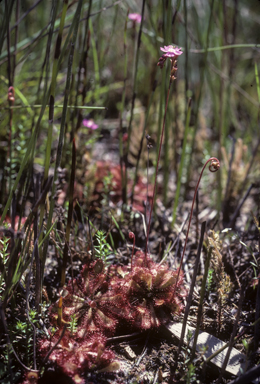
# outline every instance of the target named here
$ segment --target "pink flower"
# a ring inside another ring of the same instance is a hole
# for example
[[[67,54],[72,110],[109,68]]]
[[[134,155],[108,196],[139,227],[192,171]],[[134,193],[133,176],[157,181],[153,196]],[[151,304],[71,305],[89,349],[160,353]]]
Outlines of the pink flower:
[[[83,126],[93,130],[96,130],[99,126],[91,119],[83,119],[82,124],[83,122]]]
[[[142,18],[140,14],[136,13],[130,13],[128,16],[129,19],[135,22],[140,23],[141,23]]]
[[[164,56],[167,57],[173,57],[181,55],[183,53],[180,48],[170,45],[168,46],[164,46],[164,48],[161,47],[160,50],[163,52],[165,52]]]
[[[170,45],[168,46],[160,47],[161,51],[165,52],[160,58],[157,64],[162,69],[167,58],[172,58],[173,62],[174,73],[176,72],[177,68],[176,64],[177,62],[176,60],[178,56],[182,54],[183,53],[180,48]]]

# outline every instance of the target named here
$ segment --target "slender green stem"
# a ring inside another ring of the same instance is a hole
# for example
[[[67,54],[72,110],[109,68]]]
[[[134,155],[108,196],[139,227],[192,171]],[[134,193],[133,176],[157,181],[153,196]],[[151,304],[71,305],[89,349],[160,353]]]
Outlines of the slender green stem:
[[[212,52],[229,49],[244,48],[253,48],[257,49],[260,48],[260,44],[234,44],[230,45],[221,46],[217,47],[214,47],[202,49],[196,50],[198,49],[190,49],[189,51],[192,53],[203,53]]]
[[[164,182],[163,195],[163,204],[166,205],[167,199],[167,195],[169,179],[169,152],[170,142],[169,144],[170,138],[170,122],[171,120],[169,115],[171,115],[171,109],[168,113],[167,118],[166,116],[167,121],[165,125],[165,133],[164,148],[163,167],[162,165],[163,171],[163,178]],[[165,45],[170,44],[171,39],[172,27],[173,29],[172,22],[172,8],[171,3],[172,2],[168,1],[163,3],[163,7],[164,29],[164,37]],[[167,82],[165,81],[163,84],[163,91],[165,96],[166,92]]]
[[[100,70],[99,65],[98,54],[95,39],[93,26],[92,21],[93,20],[89,19],[89,25],[91,44],[92,46],[93,58],[95,82],[95,84],[98,90],[100,87]],[[97,99],[99,96],[99,94],[97,94]]]
[[[186,153],[186,148],[188,132],[190,122],[191,110],[191,100],[190,98],[187,113],[185,128],[183,141],[181,158],[178,176],[177,186],[175,196],[173,211],[173,217],[171,225],[172,229],[175,223],[177,212],[177,208],[179,200],[181,185],[181,181],[184,164],[185,157]]]
[[[57,38],[55,49],[53,67],[52,72],[52,76],[50,89],[49,110],[49,125],[47,141],[45,161],[44,178],[43,183],[47,180],[49,169],[51,153],[52,141],[53,131],[54,109],[55,95],[55,91],[57,82],[58,68],[58,62],[60,55],[61,49],[62,35],[64,27],[66,14],[68,5],[68,0],[64,0],[63,4],[62,13],[60,21],[60,26]],[[56,2],[56,8],[59,2]]]
[[[127,186],[126,173],[125,175],[124,168],[124,158],[123,137],[123,113],[125,106],[126,91],[127,71],[127,62],[128,58],[127,49],[127,31],[128,11],[127,13],[125,22],[124,35],[124,46],[123,44],[124,50],[124,83],[121,102],[120,117],[119,138],[119,146],[120,164],[120,168],[122,184],[122,199],[124,204],[126,204]]]
[[[2,107],[0,109],[15,109],[32,108],[42,108],[42,104],[29,105],[29,104],[27,105],[18,105],[14,106]],[[106,107],[90,106],[82,106],[72,105],[68,105],[67,108],[76,109],[81,109],[102,110],[106,109]],[[63,105],[53,105],[53,108],[63,108]],[[47,104],[46,103],[46,107],[48,107],[51,105]]]
[[[200,81],[199,85],[198,96],[195,106],[195,110],[194,112],[195,116],[195,120],[192,138],[190,157],[188,163],[187,175],[186,190],[184,194],[185,196],[187,190],[190,178],[191,170],[192,158],[195,141],[196,133],[198,128],[198,124],[199,110],[202,97],[202,92],[204,84],[206,67],[208,52],[209,39],[210,35],[210,30],[212,26],[214,3],[215,0],[211,0],[210,10],[210,14],[208,24],[206,39],[206,47],[204,51],[203,66],[202,71],[201,69]]]
[[[72,219],[73,209],[73,203],[74,185],[75,181],[76,163],[76,151],[75,138],[73,139],[72,148],[72,157],[71,172],[69,188],[69,202],[68,215],[66,228],[65,239],[65,243],[63,255],[63,263],[61,277],[61,287],[64,286],[65,282],[65,274],[66,270],[70,238],[70,232]]]
[[[141,43],[141,39],[143,26],[144,16],[145,0],[143,0],[142,4],[142,8],[141,17],[142,15],[138,36],[135,59],[134,75],[133,84],[133,91],[131,107],[129,124],[128,127],[128,135],[127,146],[126,155],[128,158],[129,152],[130,144],[132,129],[132,123],[136,94],[137,74],[138,70],[139,56]],[[126,160],[125,167],[125,179],[127,182],[127,176],[128,160]],[[126,201],[127,193],[127,189],[125,192],[124,200]]]
[[[154,88],[152,91],[151,98],[150,96],[149,104],[146,111],[145,121],[143,129],[142,137],[141,138],[140,145],[137,157],[136,168],[135,166],[134,182],[132,187],[131,196],[131,205],[133,204],[134,198],[134,190],[137,182],[139,165],[140,160],[143,146],[143,143],[147,126],[150,109],[152,104],[155,91],[156,88],[154,86]],[[147,169],[148,169],[149,164],[149,160],[148,162]],[[147,179],[147,184],[148,182],[148,177]],[[148,196],[147,194],[147,198],[148,200]]]

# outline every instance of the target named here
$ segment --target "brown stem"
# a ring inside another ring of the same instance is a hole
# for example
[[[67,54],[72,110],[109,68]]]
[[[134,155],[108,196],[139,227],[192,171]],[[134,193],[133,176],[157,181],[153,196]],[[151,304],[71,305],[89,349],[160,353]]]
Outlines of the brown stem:
[[[186,237],[181,259],[177,277],[174,290],[175,292],[177,285],[181,268],[186,248],[189,232],[194,205],[197,193],[201,178],[205,168],[210,161],[211,163],[209,166],[209,170],[212,172],[217,172],[220,167],[220,163],[218,159],[214,157],[211,157],[211,158],[207,160],[203,167],[198,180],[194,194],[189,221],[188,226]]]
[[[154,204],[154,201],[157,183],[157,179],[159,164],[161,153],[163,139],[165,127],[166,118],[166,114],[168,105],[170,89],[172,83],[174,79],[172,75],[172,72],[175,64],[176,64],[175,60],[171,60],[171,73],[168,90],[167,95],[163,124],[160,141],[159,151],[158,156],[156,169],[154,186],[152,198],[148,225],[147,230],[146,244],[145,251],[145,265],[147,265],[147,261],[148,241],[149,235],[151,222],[151,218]]]
[[[133,247],[131,259],[131,272],[132,270],[133,259],[135,244],[135,236],[133,232],[129,232],[129,238],[132,239],[133,239]]]
[[[8,144],[7,157],[7,161],[9,158],[9,190],[11,190],[12,172],[12,135],[13,115],[13,110],[12,107],[9,111],[9,135]],[[8,90],[8,97],[9,105],[13,107],[14,106],[15,98],[15,90],[13,86],[10,86]]]

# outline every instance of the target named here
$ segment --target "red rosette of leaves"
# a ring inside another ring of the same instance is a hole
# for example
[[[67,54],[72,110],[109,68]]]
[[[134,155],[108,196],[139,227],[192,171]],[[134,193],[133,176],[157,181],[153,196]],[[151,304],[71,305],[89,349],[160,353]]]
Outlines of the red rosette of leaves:
[[[88,265],[84,266],[79,278],[70,281],[65,291],[62,300],[62,323],[69,324],[73,318],[76,323],[76,336],[83,339],[87,333],[101,332],[109,335],[114,333],[118,320],[118,315],[124,305],[125,301],[122,295],[111,290],[108,285],[108,278],[104,268],[104,264],[100,259]],[[58,303],[55,303],[50,309],[52,319],[56,321],[58,317]]]
[[[106,338],[104,335],[95,333],[96,334],[89,335],[84,340],[71,335],[71,333],[67,328],[62,338],[50,355],[49,360],[58,364],[66,374],[74,379],[78,383],[82,382],[80,376],[86,371],[97,369],[107,371],[115,370],[119,368],[119,363],[111,361],[116,357],[113,352],[105,347],[106,343]],[[59,328],[50,340],[44,339],[40,340],[39,350],[42,356],[48,353],[51,348],[56,344],[60,337],[62,331]]]
[[[172,314],[179,314],[183,308],[183,297],[187,294],[183,286],[183,274],[181,271],[177,284],[176,282],[178,271],[171,271],[166,265],[162,265],[155,263],[148,257],[145,263],[145,254],[141,252],[137,252],[133,264],[132,271],[124,277],[124,284],[121,283],[120,290],[124,290],[124,295],[126,295],[131,307],[130,311],[132,315],[133,323],[135,327],[143,329],[148,329],[156,327],[166,323],[170,320]]]

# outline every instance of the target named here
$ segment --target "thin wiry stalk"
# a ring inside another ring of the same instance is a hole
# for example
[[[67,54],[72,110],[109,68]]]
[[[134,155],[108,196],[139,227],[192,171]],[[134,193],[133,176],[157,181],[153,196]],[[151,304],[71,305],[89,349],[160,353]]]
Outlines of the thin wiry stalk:
[[[131,272],[133,268],[132,269],[133,265],[133,260],[135,245],[135,236],[133,232],[129,232],[129,238],[132,239],[133,239],[133,246],[131,260]]]
[[[178,347],[178,351],[177,355],[180,355],[184,337],[185,333],[186,326],[189,313],[190,305],[191,307],[193,293],[196,281],[197,274],[200,258],[203,242],[206,225],[206,221],[205,220],[202,224],[201,229],[200,239],[198,247],[197,254],[195,262],[193,269],[193,273],[192,280],[190,286],[189,294],[187,298],[187,304],[186,304],[184,316],[182,328],[181,335]]]
[[[101,63],[101,67],[103,67],[104,63],[104,59],[107,57],[109,52],[113,46],[111,43],[111,40],[112,42],[114,37],[117,29],[117,23],[118,13],[119,7],[117,6],[115,8],[115,12],[114,17],[112,23],[112,30],[110,35],[110,39],[107,42],[107,46],[104,50],[103,54],[102,54],[100,59]],[[113,5],[117,5],[118,4],[116,3]]]
[[[12,184],[12,135],[13,115],[13,111],[11,108],[9,111],[9,130],[8,145],[7,158],[7,162],[9,161],[8,167],[9,169],[9,191],[11,190]],[[10,85],[9,89],[8,90],[8,96],[9,106],[13,106],[15,101],[15,92],[14,87]],[[11,72],[11,67],[9,69]],[[10,81],[9,84],[11,84]]]
[[[192,161],[192,156],[194,152],[195,139],[199,121],[198,119],[199,115],[199,110],[201,102],[203,86],[204,84],[206,67],[208,52],[209,40],[210,34],[210,30],[212,26],[213,11],[214,7],[214,0],[211,1],[210,9],[210,13],[207,31],[206,40],[206,46],[204,50],[203,67],[201,73],[198,93],[198,97],[196,101],[194,115],[195,115],[195,119],[193,132],[191,148],[190,157],[188,163],[187,175],[186,190],[184,195],[186,195],[189,182],[190,178],[191,169]]]
[[[224,196],[222,204],[222,210],[223,220],[223,224],[226,225],[229,218],[229,211],[228,207],[229,203],[228,192],[230,187],[232,170],[232,164],[234,159],[235,151],[235,144],[236,142],[234,138],[232,138],[232,142],[231,155],[229,163],[228,173],[227,178]]]
[[[0,31],[0,53],[1,53],[5,39],[5,34],[8,33],[8,27],[11,16],[12,11],[15,0],[8,1],[6,0],[5,3],[5,8],[3,20],[2,25]]]
[[[63,262],[61,278],[61,285],[62,287],[65,283],[65,275],[67,262],[69,246],[70,236],[70,232],[72,219],[73,209],[73,203],[74,185],[75,181],[76,165],[76,153],[75,138],[73,139],[72,148],[72,158],[71,171],[69,187],[69,202],[68,215],[66,228],[65,239],[65,243],[63,255]]]
[[[125,175],[124,179],[126,183],[124,191],[125,192],[125,196],[123,196],[123,202],[127,202],[127,176],[128,160],[130,144],[132,129],[132,123],[136,94],[137,74],[138,68],[141,39],[143,26],[144,16],[145,0],[143,0],[142,4],[141,21],[138,36],[135,59],[134,75],[133,82],[133,91],[131,107],[130,114],[130,118],[128,128],[128,134],[127,145],[126,154],[125,171]]]
[[[99,98],[100,84],[100,70],[98,56],[97,47],[95,39],[95,35],[92,21],[90,18],[89,23],[90,38],[92,49],[93,58],[94,70],[94,74],[96,87],[96,95],[97,99]]]
[[[65,324],[62,331],[60,336],[56,343],[53,346],[46,355],[42,361],[41,367],[40,367],[41,369],[43,365],[44,366],[45,363],[48,359],[51,354],[58,345],[63,337],[67,328],[67,325]]]
[[[53,136],[54,109],[55,99],[55,92],[57,80],[58,70],[58,61],[60,54],[62,38],[62,35],[64,27],[65,19],[68,3],[64,1],[63,6],[62,13],[60,22],[60,26],[56,42],[54,57],[51,82],[50,86],[49,105],[49,123],[47,139],[45,159],[43,181],[43,187],[46,182],[48,177],[49,172],[51,152]],[[53,1],[52,6],[52,16],[50,32],[49,37],[49,43],[53,36],[53,32],[54,24],[58,9],[59,1]],[[45,209],[45,201],[43,201],[40,208],[40,215],[39,226],[41,227],[43,222]],[[42,232],[39,241],[40,243],[43,237],[43,234]],[[43,257],[41,248],[40,253],[41,260]],[[49,57],[47,49],[46,54],[46,58]],[[47,48],[50,47],[47,44]]]
[[[158,123],[157,136],[158,138],[161,137],[161,130],[163,118],[163,108],[165,104],[165,91],[166,75],[166,71],[163,71],[162,74],[162,80],[160,90],[160,101],[158,117]],[[160,142],[158,139],[157,144],[156,152],[157,156],[156,160],[158,158],[160,147]]]
[[[139,148],[135,170],[134,181],[132,188],[131,197],[131,205],[133,205],[134,197],[134,189],[137,182],[139,165],[140,160],[143,146],[143,143],[147,126],[150,109],[152,104],[154,95],[156,88],[156,83],[155,83],[150,97],[149,104],[146,111],[145,120],[144,126]],[[148,170],[149,164],[149,160],[148,158],[147,167],[147,172]],[[147,189],[148,187],[148,177],[147,179]],[[148,201],[148,192],[147,194],[147,203]]]
[[[52,224],[52,220],[54,208],[55,201],[54,200],[55,189],[56,187],[55,182],[57,178],[58,173],[58,169],[60,166],[62,155],[63,145],[64,141],[65,127],[67,113],[67,109],[70,91],[70,88],[72,69],[74,53],[74,48],[76,41],[78,30],[80,17],[82,6],[83,0],[79,0],[78,4],[72,24],[74,28],[71,43],[70,51],[68,61],[67,77],[66,82],[65,89],[64,106],[62,115],[61,120],[59,140],[57,150],[56,160],[55,164],[54,177],[52,186],[50,207],[47,224],[47,231],[49,230]],[[43,257],[43,266],[45,263],[46,257],[47,255],[48,239],[44,242]]]
[[[232,81],[233,83],[235,64],[236,60],[235,55],[235,51],[231,48],[228,53],[228,67],[227,71],[229,80],[226,87],[226,100],[231,100],[232,94]],[[231,39],[231,41],[229,40],[232,44],[235,44],[236,39],[237,35],[237,27],[238,5],[238,0],[233,0],[234,7],[233,12],[231,26],[231,31],[229,31],[229,39]],[[225,124],[228,128],[230,126],[231,118],[230,107],[230,103],[226,103],[225,106]],[[226,23],[228,25],[230,24],[230,20],[227,15],[225,15]],[[225,43],[226,45],[228,41],[227,39],[225,39]],[[227,28],[227,32],[228,34],[228,30]]]
[[[35,213],[34,222],[34,235],[35,247],[34,251],[35,255],[35,307],[38,313],[40,308],[39,307],[41,300],[41,268],[39,252],[38,243],[38,209]],[[34,196],[35,202],[39,199],[40,195],[40,175],[39,173],[36,177],[35,190]]]
[[[188,133],[190,121],[191,111],[191,98],[189,101],[187,113],[183,143],[182,148],[181,159],[179,168],[177,185],[175,195],[175,197],[173,209],[173,217],[171,225],[172,229],[173,228],[175,223],[179,198],[181,186],[181,182],[182,174],[184,166],[184,162],[186,154],[186,148]]]
[[[189,60],[188,41],[188,27],[187,8],[187,0],[184,0],[184,13],[185,31],[185,48],[184,52],[185,58],[184,70],[185,70],[184,74],[185,78],[185,97],[187,97],[189,88],[189,75],[188,70],[189,64]],[[187,105],[185,105],[186,109],[186,116],[187,114]]]
[[[37,251],[38,253],[38,237],[36,237],[34,244],[34,248],[32,253],[30,266],[29,271],[27,278],[26,291],[26,312],[27,318],[30,324],[32,325],[33,329],[33,355],[34,367],[35,371],[37,369],[36,362],[36,329],[33,323],[30,318],[29,313],[29,293],[31,280],[31,276],[33,264],[34,257],[35,255],[35,259],[37,258],[36,253]],[[39,280],[39,278],[36,274],[36,282],[38,277]]]
[[[10,51],[11,47],[10,28],[9,23],[10,21],[8,15],[8,2],[9,1],[5,0],[5,8],[6,14],[5,12],[6,22],[6,30],[7,52],[7,67],[8,85],[9,87],[8,92],[8,96],[9,106],[13,106],[15,99],[15,92],[13,87],[14,83],[13,82],[14,80],[12,74],[11,57],[11,53]],[[8,190],[10,193],[12,181],[12,128],[13,112],[10,108],[9,113],[9,134],[7,140],[8,144],[8,148],[5,161],[6,161],[6,169],[9,168],[9,188]],[[3,183],[4,185],[5,174],[5,170],[3,173]]]
[[[233,228],[235,225],[236,220],[239,215],[240,211],[242,207],[249,195],[253,187],[255,187],[255,185],[256,184],[252,183],[239,203],[228,224],[228,225],[229,228]]]
[[[60,21],[60,25],[55,48],[53,65],[52,72],[52,76],[50,88],[49,105],[49,124],[47,141],[45,161],[44,174],[44,178],[43,183],[45,183],[47,179],[49,171],[51,151],[53,130],[54,113],[55,95],[55,91],[57,82],[58,68],[58,62],[60,55],[61,49],[62,37],[65,21],[66,14],[68,5],[68,0],[65,0],[63,3],[62,13]],[[59,1],[55,2],[55,8],[53,13],[56,14],[58,7]]]
[[[166,205],[169,179],[169,141],[170,137],[169,132],[171,123],[170,122],[170,117],[166,115],[165,131],[164,150],[163,173],[164,186],[163,191],[163,204]],[[166,46],[171,43],[172,23],[172,10],[171,3],[172,2],[168,1],[164,3],[163,9],[164,29],[163,27],[164,37],[164,42]],[[166,82],[163,84],[164,88],[164,95],[166,94],[165,89],[166,91]]]
[[[187,242],[189,233],[190,226],[192,217],[194,205],[197,193],[201,178],[203,174],[205,168],[210,161],[211,163],[209,166],[209,170],[212,172],[217,172],[220,166],[220,163],[218,159],[214,157],[213,157],[209,159],[208,159],[204,165],[200,174],[195,190],[193,199],[192,204],[189,221],[184,246],[180,263],[178,271],[177,279],[176,280],[175,289],[176,289],[182,264],[184,256],[186,249]]]
[[[30,255],[29,249],[29,245],[31,240],[32,232],[28,230],[24,239],[24,244],[29,244],[21,249],[21,245],[22,239],[20,238],[17,239],[15,249],[9,257],[8,262],[6,266],[8,269],[7,278],[5,279],[6,283],[4,294],[2,295],[3,305],[4,310],[15,293],[21,279],[29,264],[30,259],[28,259],[28,255]],[[19,256],[17,259],[17,255]]]
[[[15,29],[14,36],[15,34],[14,41],[14,51],[12,57],[13,55],[12,66],[12,83],[14,84],[15,77],[16,59],[16,49],[18,41],[18,30],[19,22],[20,4],[20,0],[17,0],[16,5],[16,14],[15,19],[16,17]]]
[[[83,42],[83,47],[81,57],[79,62],[78,71],[78,75],[77,88],[75,100],[75,105],[77,105],[77,101],[80,93],[80,82],[82,81],[83,85],[81,95],[81,105],[84,106],[87,93],[87,82],[88,76],[87,78],[88,69],[87,65],[88,61],[88,56],[90,45],[90,41],[89,20],[90,16],[92,7],[92,0],[90,0],[88,5],[88,9],[87,16],[85,22],[85,26]],[[75,133],[80,127],[82,120],[82,115],[81,111],[75,111],[76,114],[77,112],[77,119],[76,128],[72,133],[72,138],[74,138]],[[81,74],[83,71],[83,80],[81,80]]]
[[[48,87],[49,79],[50,57],[51,44],[53,35],[54,27],[55,22],[57,13],[57,7],[55,7],[55,4],[58,5],[58,2],[52,1],[51,14],[51,20],[49,24],[49,30],[48,37],[46,45],[46,50],[45,55],[41,69],[41,72],[39,78],[37,90],[36,95],[35,103],[33,106],[29,105],[30,108],[34,107],[34,114],[32,120],[32,128],[34,127],[36,118],[38,115],[37,106],[42,109],[42,105],[37,103],[40,103],[41,88],[44,75],[44,70],[45,72],[45,78],[43,90],[44,100],[45,98],[47,103],[47,99],[46,96]],[[22,108],[25,106],[18,106],[16,107]],[[35,3],[33,7],[37,6],[36,5]],[[29,9],[26,14],[30,11]],[[43,1],[41,0],[38,2]]]
[[[126,175],[124,171],[124,158],[123,137],[123,113],[125,106],[126,91],[127,71],[127,62],[128,58],[127,49],[127,31],[128,11],[127,13],[125,22],[124,33],[124,41],[123,45],[124,51],[124,79],[122,95],[121,104],[121,108],[119,114],[119,148],[120,164],[120,168],[122,184],[122,195],[123,203],[127,204],[126,203],[127,187]]]
[[[205,269],[202,282],[201,284],[200,293],[200,299],[198,307],[197,316],[197,322],[196,329],[194,334],[192,351],[191,356],[191,360],[194,358],[196,350],[197,341],[201,324],[203,312],[203,302],[206,289],[206,285],[210,263],[213,248],[214,247],[210,246],[207,253],[207,258],[205,264]]]
[[[242,43],[240,44],[233,44],[221,46],[213,47],[208,47],[204,49],[190,49],[190,52],[193,53],[204,53],[215,52],[223,50],[233,49],[240,48],[253,48],[258,49],[260,48],[260,44],[246,44]]]
[[[225,86],[225,82],[222,77],[220,81],[219,96],[219,106],[216,117],[217,121],[218,129],[218,143],[219,141],[218,150],[218,157],[220,160],[222,155],[221,153],[221,149],[226,138],[226,131],[224,111],[225,95],[226,88]],[[219,213],[221,209],[221,200],[222,184],[221,171],[217,175],[217,182],[218,188],[217,197],[217,201],[216,208]],[[221,50],[220,55],[220,68],[225,68],[225,55]],[[223,6],[223,14],[224,20],[221,20],[223,25],[225,22],[225,2],[223,2],[222,5],[219,2],[218,6],[221,7],[220,12]],[[226,31],[224,27],[222,36],[219,38],[221,39],[220,44],[222,45],[223,41],[227,42],[226,41]],[[221,15],[221,11],[219,14]]]
[[[11,87],[13,84],[12,72],[11,61],[10,45],[11,45],[10,39],[10,35],[9,18],[7,18],[7,29],[6,33],[7,49],[7,72],[9,87]],[[10,126],[10,122],[12,121],[12,115],[10,115],[9,127],[10,129],[10,136],[11,134],[12,126]],[[8,3],[7,0],[5,0],[5,8],[7,11],[8,7]],[[11,146],[10,148],[10,156],[11,154]],[[11,139],[10,141],[9,145],[11,145]],[[12,113],[10,109],[10,114]],[[10,163],[10,167],[11,169],[11,165]],[[8,89],[10,90],[10,88]],[[11,136],[9,137],[11,138]],[[14,95],[13,96],[14,98]]]
[[[168,106],[169,97],[172,81],[170,78],[168,89],[166,100],[165,110],[163,123],[160,141],[158,156],[156,168],[154,186],[151,204],[151,208],[150,212],[148,225],[147,230],[146,242],[145,251],[145,264],[146,262],[147,255],[148,249],[148,240],[150,231],[152,212],[153,208],[157,184],[157,179],[159,166],[159,162],[161,154],[162,145],[164,136],[165,125],[166,119],[166,114]]]
[[[240,297],[237,310],[236,317],[234,324],[232,333],[229,341],[229,345],[224,361],[222,365],[220,374],[218,379],[217,384],[219,384],[222,382],[222,378],[227,366],[230,356],[234,344],[236,333],[237,333],[238,325],[242,309],[242,307],[244,296],[244,291],[241,287],[240,292]]]
[[[231,381],[229,384],[248,384],[252,382],[257,382],[255,379],[259,380],[260,370],[260,365],[257,365],[241,375],[237,378]]]

